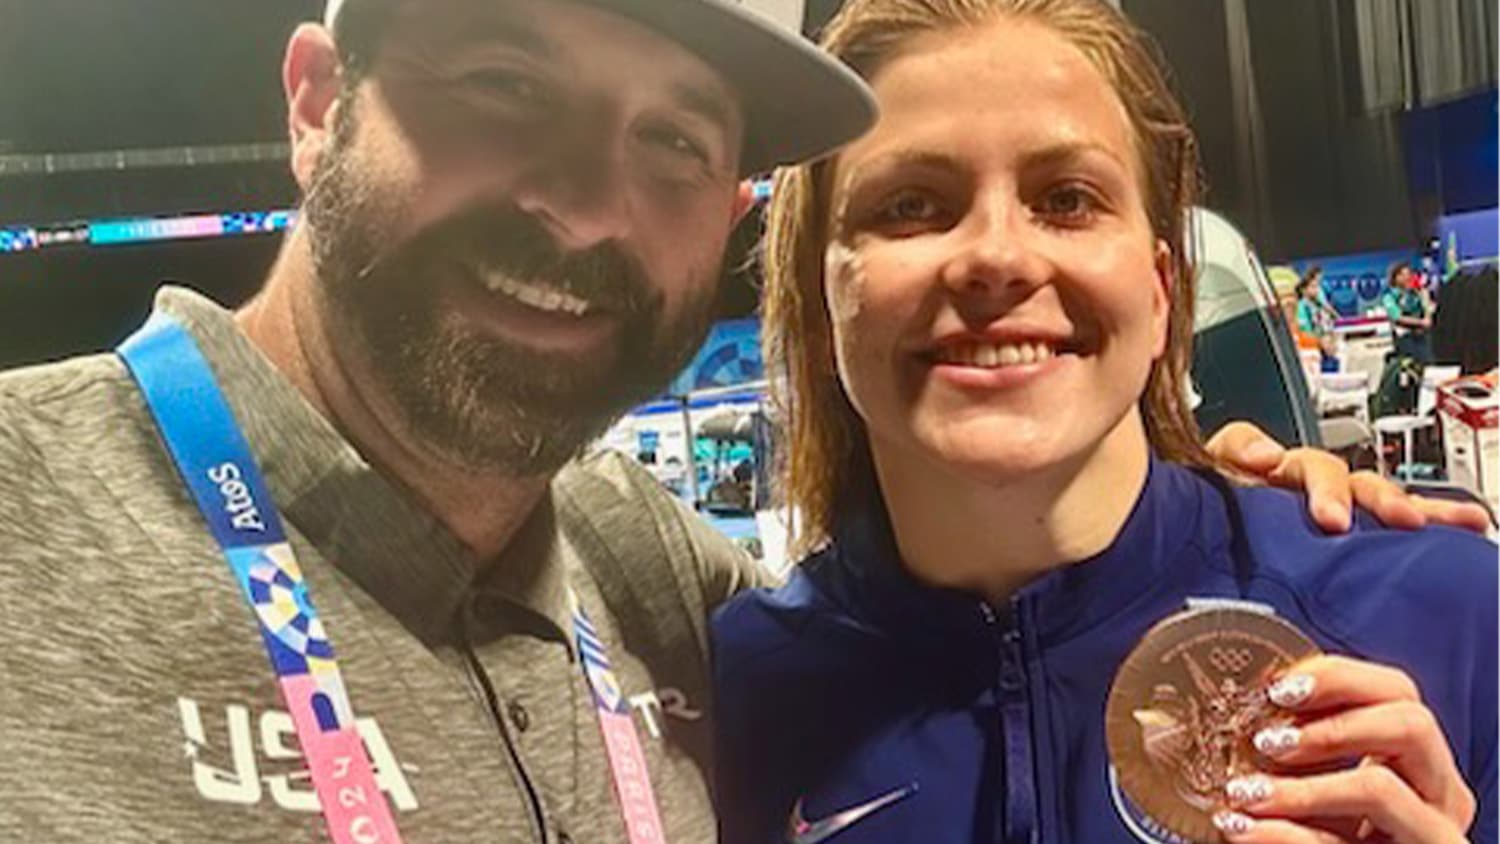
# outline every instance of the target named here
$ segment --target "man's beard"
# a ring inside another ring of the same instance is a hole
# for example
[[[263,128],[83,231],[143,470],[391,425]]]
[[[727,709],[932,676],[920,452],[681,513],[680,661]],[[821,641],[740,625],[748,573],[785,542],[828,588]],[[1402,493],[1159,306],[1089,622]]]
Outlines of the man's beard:
[[[333,144],[320,163],[304,207],[329,341],[349,359],[365,362],[356,369],[377,380],[385,402],[404,417],[400,425],[423,449],[460,468],[525,476],[555,472],[631,408],[661,391],[705,338],[715,299],[712,276],[695,280],[701,289],[675,317],[664,314],[662,298],[637,262],[611,242],[577,253],[562,254],[551,234],[533,217],[509,207],[476,207],[460,212],[393,248],[405,213],[399,199],[360,174],[379,170],[361,166],[350,148],[353,109],[343,109]],[[539,350],[465,327],[455,315],[442,313],[430,280],[466,272],[475,285],[485,271],[497,271],[512,279],[558,290],[607,310],[617,321],[612,341],[598,360]]]

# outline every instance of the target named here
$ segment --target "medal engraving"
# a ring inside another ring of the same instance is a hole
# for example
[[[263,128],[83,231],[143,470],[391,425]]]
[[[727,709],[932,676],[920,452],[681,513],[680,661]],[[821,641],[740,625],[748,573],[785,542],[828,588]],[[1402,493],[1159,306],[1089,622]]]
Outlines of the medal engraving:
[[[1273,705],[1265,693],[1279,673],[1320,650],[1297,629],[1272,615],[1240,609],[1211,608],[1186,611],[1167,618],[1149,630],[1121,666],[1115,678],[1106,708],[1107,744],[1123,794],[1156,825],[1187,842],[1221,842],[1212,814],[1226,807],[1225,786],[1234,777],[1275,769],[1253,748],[1252,737],[1263,728],[1292,723],[1293,718]]]

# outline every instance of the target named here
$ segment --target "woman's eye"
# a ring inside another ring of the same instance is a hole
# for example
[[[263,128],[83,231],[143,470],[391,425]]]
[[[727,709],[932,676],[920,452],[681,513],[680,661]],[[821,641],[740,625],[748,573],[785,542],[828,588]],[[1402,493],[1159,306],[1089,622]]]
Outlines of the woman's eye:
[[[1094,195],[1084,188],[1075,186],[1066,186],[1048,192],[1042,200],[1039,210],[1043,216],[1053,220],[1069,223],[1085,221],[1100,207]]]
[[[862,227],[881,234],[898,237],[913,235],[937,229],[943,229],[950,225],[948,210],[939,196],[925,190],[905,189],[888,194],[885,199],[872,206],[872,210],[866,214],[855,213],[855,219],[863,219]]]
[[[882,215],[885,219],[895,222],[913,222],[931,219],[937,215],[939,209],[935,201],[925,194],[907,193],[898,196],[887,205]]]
[[[893,194],[887,199],[874,207],[873,211],[866,219],[868,227],[873,230],[899,236],[911,234],[945,226],[946,210],[937,197],[925,191],[915,190],[904,190]]]

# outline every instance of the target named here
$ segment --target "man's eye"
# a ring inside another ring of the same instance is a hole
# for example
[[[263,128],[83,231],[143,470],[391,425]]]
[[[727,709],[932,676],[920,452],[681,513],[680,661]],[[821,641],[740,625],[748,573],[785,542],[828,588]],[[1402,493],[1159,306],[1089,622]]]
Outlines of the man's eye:
[[[655,125],[640,128],[635,135],[638,156],[646,171],[663,182],[678,184],[694,183],[703,179],[714,166],[714,160],[706,145],[683,131],[669,125]]]
[[[513,105],[529,108],[539,108],[547,104],[550,99],[550,94],[545,84],[530,75],[514,71],[500,70],[487,70],[469,74],[464,77],[466,82],[486,95],[500,98]]]
[[[706,164],[710,158],[701,145],[685,134],[670,127],[654,127],[642,130],[641,137],[646,143],[665,153],[693,159]]]

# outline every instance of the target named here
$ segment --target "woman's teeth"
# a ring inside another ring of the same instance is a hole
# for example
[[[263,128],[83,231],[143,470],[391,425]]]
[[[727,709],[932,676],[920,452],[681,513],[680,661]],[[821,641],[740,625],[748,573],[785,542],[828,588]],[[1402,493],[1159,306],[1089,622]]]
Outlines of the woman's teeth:
[[[499,272],[490,271],[483,274],[482,279],[485,286],[490,292],[504,294],[530,307],[548,312],[569,314],[575,316],[582,316],[590,309],[587,301],[555,289],[517,280]]]
[[[937,357],[941,363],[987,368],[1043,363],[1055,357],[1057,352],[1050,344],[1038,342],[1011,344],[967,343],[945,347],[939,350]]]

